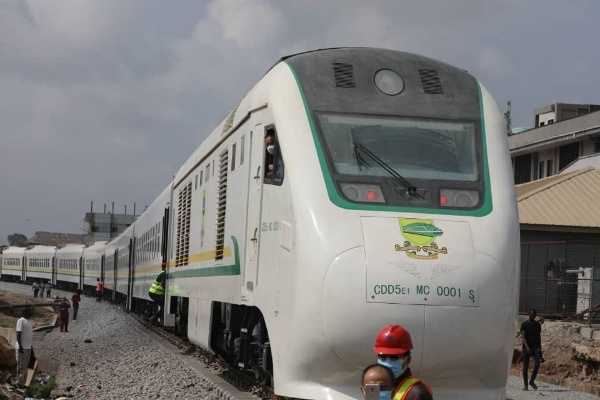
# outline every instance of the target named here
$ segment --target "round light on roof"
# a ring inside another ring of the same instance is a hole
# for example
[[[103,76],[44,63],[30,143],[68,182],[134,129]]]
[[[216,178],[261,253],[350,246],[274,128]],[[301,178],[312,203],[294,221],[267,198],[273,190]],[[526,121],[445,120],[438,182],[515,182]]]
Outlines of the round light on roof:
[[[397,73],[389,69],[381,69],[375,73],[374,78],[374,82],[376,86],[382,93],[393,96],[398,94],[402,92],[404,88],[404,82],[401,76]]]

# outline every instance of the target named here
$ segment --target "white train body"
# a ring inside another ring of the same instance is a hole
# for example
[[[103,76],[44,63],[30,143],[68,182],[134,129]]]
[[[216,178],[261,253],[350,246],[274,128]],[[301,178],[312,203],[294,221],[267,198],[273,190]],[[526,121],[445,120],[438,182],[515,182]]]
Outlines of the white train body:
[[[486,90],[468,73],[430,59],[394,52],[366,49],[338,49],[298,55],[274,66],[179,170],[173,184],[173,206],[168,295],[189,298],[188,336],[196,343],[211,346],[211,305],[217,302],[258,307],[266,322],[272,351],[276,394],[292,397],[322,399],[359,397],[358,386],[360,369],[374,360],[372,345],[377,330],[386,323],[401,323],[409,329],[414,339],[413,371],[431,384],[438,399],[500,399],[504,396],[517,300],[518,268],[518,226],[512,177],[502,116]],[[424,173],[408,168],[400,171],[414,181],[424,200],[397,197],[391,204],[350,200],[341,188],[346,184],[378,185],[376,195],[394,196],[390,177],[346,173],[349,149],[340,145],[343,135],[360,137],[380,150],[386,148],[363,132],[368,127],[376,135],[385,124],[401,132],[408,125],[438,141],[449,141],[457,158],[449,171],[435,170],[436,157],[447,157],[437,142],[420,150]],[[286,170],[281,186],[262,184],[265,128],[274,127]],[[383,69],[395,70],[403,79],[404,91],[396,96],[386,96],[374,86],[374,74]],[[475,193],[477,198],[471,207],[443,207],[449,196]],[[227,169],[224,220],[219,218],[219,174]],[[223,259],[215,260],[217,226],[224,221]],[[209,182],[196,188],[195,178],[209,167]],[[352,68],[357,82],[346,82]],[[410,231],[424,228],[431,237]],[[241,163],[240,150],[243,146],[245,162]],[[321,132],[329,124],[328,138]]]
[[[52,277],[56,248],[52,246],[37,245],[25,251],[26,266],[25,271],[26,280],[42,280],[45,282],[52,282]]]
[[[81,260],[82,262],[83,251],[85,246],[80,244],[68,244],[56,251],[56,258],[55,279],[54,283],[59,286],[67,286],[76,289],[82,287]]]
[[[102,279],[102,262],[107,241],[97,241],[92,245],[84,249],[83,262],[84,267],[83,276],[83,285],[88,287],[95,288],[97,279]]]
[[[2,256],[2,275],[5,276],[10,277],[13,279],[24,280],[23,265],[24,262],[25,248],[19,247],[10,246],[3,251]]]
[[[272,375],[276,395],[308,399],[360,399],[359,385],[361,369],[375,361],[372,346],[377,331],[387,323],[403,324],[411,333],[414,345],[412,371],[432,386],[436,400],[504,400],[518,294],[519,232],[511,167],[502,115],[488,92],[467,72],[424,57],[387,50],[360,48],[342,48],[303,53],[283,59],[267,73],[181,167],[170,184],[128,230],[104,247],[103,277],[105,288],[134,309],[150,300],[147,291],[163,262],[167,266],[166,315],[195,343],[223,353],[240,367],[258,366]],[[274,135],[278,156],[265,154],[265,135]]]
[[[139,299],[151,301],[148,295],[148,291],[152,283],[156,277],[161,271],[165,243],[163,242],[164,232],[168,227],[168,219],[165,224],[165,210],[169,208],[171,189],[169,185],[153,202],[138,219],[135,224],[135,246],[134,267],[135,275],[133,281],[133,297]]]

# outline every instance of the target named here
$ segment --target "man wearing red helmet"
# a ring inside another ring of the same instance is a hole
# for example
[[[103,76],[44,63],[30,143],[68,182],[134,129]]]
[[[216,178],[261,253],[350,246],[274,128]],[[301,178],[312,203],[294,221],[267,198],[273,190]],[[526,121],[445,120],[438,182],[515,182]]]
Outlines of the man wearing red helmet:
[[[399,325],[394,325],[390,324],[383,327],[378,334],[375,341],[374,350],[377,355],[377,363],[385,366],[391,369],[394,375],[395,381],[395,387],[392,393],[392,400],[433,400],[432,394],[430,388],[421,380],[412,376],[409,366],[411,359],[412,341],[409,333],[406,329]]]

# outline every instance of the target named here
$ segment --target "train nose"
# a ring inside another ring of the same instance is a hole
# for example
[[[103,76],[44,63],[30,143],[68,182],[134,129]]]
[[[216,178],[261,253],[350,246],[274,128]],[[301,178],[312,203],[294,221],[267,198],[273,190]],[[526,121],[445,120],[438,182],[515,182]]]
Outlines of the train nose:
[[[329,267],[324,284],[324,331],[333,351],[350,367],[360,367],[374,361],[373,344],[374,337],[382,326],[392,323],[402,324],[410,331],[414,343],[413,368],[420,369],[426,329],[425,313],[427,306],[458,306],[462,309],[472,309],[479,306],[479,289],[473,278],[473,271],[476,263],[470,226],[467,222],[409,218],[362,217],[364,246],[351,249],[337,256]]]
[[[471,307],[477,307],[479,303],[479,288],[472,278],[475,268],[475,254],[470,226],[467,222],[448,220],[409,218],[366,218],[362,219],[367,267],[366,274],[366,301],[372,303],[383,303],[425,305],[445,305]]]

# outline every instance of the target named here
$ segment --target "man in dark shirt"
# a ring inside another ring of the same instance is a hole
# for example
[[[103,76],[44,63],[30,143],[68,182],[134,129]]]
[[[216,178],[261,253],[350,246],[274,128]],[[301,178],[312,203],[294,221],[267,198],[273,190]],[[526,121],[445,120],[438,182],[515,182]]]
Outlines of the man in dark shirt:
[[[541,358],[541,324],[536,319],[537,314],[535,308],[529,311],[529,319],[522,323],[520,331],[522,338],[523,370],[523,377],[524,385],[523,390],[528,390],[528,384],[536,391],[538,386],[534,383],[539,369]],[[534,365],[530,380],[528,382],[528,370],[530,357],[534,357]]]

